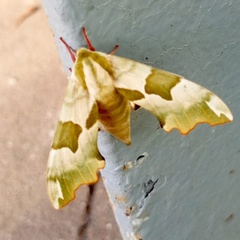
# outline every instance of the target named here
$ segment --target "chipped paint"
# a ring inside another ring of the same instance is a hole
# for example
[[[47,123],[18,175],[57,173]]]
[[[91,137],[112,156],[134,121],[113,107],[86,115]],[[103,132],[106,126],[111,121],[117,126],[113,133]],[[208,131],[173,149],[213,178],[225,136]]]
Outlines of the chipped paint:
[[[117,202],[122,203],[126,203],[127,201],[126,197],[124,196],[117,196],[116,198]]]
[[[126,233],[127,239],[134,240],[143,240],[143,239],[140,234],[136,234],[132,232],[128,232]]]
[[[137,166],[141,165],[148,157],[148,153],[146,152],[145,152],[139,156],[136,160],[132,161],[130,161],[124,164],[123,169],[123,171],[125,171]]]
[[[149,178],[148,182],[143,184],[144,192],[145,193],[144,198],[147,198],[149,195],[154,189],[155,184],[158,182],[158,179],[154,181],[150,179]]]
[[[126,216],[130,216],[134,211],[136,209],[136,205],[132,205],[132,206],[126,208],[125,210],[125,214]]]
[[[147,217],[143,218],[136,218],[132,220],[133,227],[134,226],[139,226],[144,222],[146,222],[149,218],[150,217]]]

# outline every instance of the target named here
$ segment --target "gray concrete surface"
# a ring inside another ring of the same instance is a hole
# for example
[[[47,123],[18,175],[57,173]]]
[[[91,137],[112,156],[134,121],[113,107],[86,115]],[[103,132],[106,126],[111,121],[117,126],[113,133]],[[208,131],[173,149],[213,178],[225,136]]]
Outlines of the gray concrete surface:
[[[94,187],[91,195],[88,187],[83,187],[77,191],[77,199],[60,211],[53,209],[48,199],[45,180],[47,159],[55,127],[67,82],[66,74],[61,64],[45,14],[42,8],[31,15],[23,22],[19,22],[32,6],[41,6],[40,1],[28,1],[0,0],[0,106],[0,150],[1,154],[0,165],[0,239],[8,240],[53,239],[68,240],[72,239],[85,240],[100,239],[104,240],[121,239],[105,190],[101,182]],[[17,20],[19,26],[15,25]]]

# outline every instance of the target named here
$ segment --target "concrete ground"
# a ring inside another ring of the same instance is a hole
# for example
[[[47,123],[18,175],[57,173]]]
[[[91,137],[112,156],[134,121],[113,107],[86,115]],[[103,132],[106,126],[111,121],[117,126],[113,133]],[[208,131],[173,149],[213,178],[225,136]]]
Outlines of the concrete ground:
[[[9,240],[28,240],[32,239],[45,240],[53,239],[70,240],[90,240],[94,239],[105,240],[117,240],[121,239],[103,184],[100,182],[92,188],[83,187],[78,190],[76,200],[61,210],[57,211],[51,205],[47,196],[46,183],[46,166],[51,143],[67,82],[66,74],[62,67],[48,22],[40,1],[14,0],[0,0],[0,103],[0,149],[1,155],[0,164],[0,239]]]

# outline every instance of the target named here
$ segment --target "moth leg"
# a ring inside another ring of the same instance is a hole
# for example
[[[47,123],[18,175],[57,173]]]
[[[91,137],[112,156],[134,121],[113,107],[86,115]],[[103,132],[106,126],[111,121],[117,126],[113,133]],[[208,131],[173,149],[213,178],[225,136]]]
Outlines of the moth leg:
[[[60,39],[66,47],[70,55],[73,62],[77,61],[76,60],[75,53],[72,49],[65,41],[61,36]]]

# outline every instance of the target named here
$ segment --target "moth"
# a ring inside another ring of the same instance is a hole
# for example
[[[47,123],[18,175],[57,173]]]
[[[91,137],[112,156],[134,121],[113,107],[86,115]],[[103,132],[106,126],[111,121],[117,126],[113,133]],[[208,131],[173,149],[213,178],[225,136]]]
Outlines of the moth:
[[[75,54],[63,39],[61,39],[70,53],[74,63],[65,96],[48,161],[47,178],[47,186],[50,199],[56,209],[63,207],[75,198],[75,192],[80,185],[96,183],[98,179],[98,170],[104,168],[105,162],[98,149],[97,142],[99,128],[103,129],[127,145],[131,145],[130,126],[130,116],[131,106],[137,105],[149,111],[157,117],[162,128],[168,132],[177,128],[182,134],[186,134],[190,131],[199,123],[208,123],[212,126],[232,121],[233,117],[229,109],[223,101],[213,93],[181,76],[146,65],[138,62],[113,55],[117,45],[110,55],[96,51],[87,37],[85,27],[83,33],[89,48],[80,48]]]

